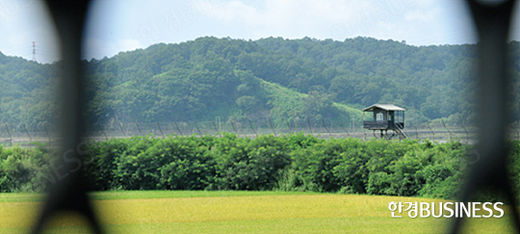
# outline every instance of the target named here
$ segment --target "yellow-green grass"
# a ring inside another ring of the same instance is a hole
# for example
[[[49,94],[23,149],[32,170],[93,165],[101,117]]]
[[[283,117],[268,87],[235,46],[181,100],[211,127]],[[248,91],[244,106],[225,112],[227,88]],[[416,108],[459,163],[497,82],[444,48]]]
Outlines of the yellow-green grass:
[[[95,208],[106,231],[110,233],[437,233],[445,231],[448,224],[446,219],[425,218],[391,218],[387,208],[390,201],[438,201],[433,199],[401,197],[332,194],[306,193],[223,191],[210,192],[204,191],[119,191],[115,192],[98,192],[91,194]],[[28,231],[35,218],[42,196],[37,194],[18,194],[0,194],[0,233],[16,233]],[[465,231],[473,233],[508,233],[512,231],[507,210],[506,215],[500,219],[470,219],[464,227]],[[84,220],[72,214],[62,214],[55,217],[47,228],[48,233],[86,233]]]

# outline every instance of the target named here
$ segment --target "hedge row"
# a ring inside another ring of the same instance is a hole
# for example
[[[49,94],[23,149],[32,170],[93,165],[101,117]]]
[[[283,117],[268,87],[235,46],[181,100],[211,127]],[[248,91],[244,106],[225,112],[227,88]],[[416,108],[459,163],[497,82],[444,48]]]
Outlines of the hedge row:
[[[297,134],[286,136],[263,135],[254,139],[240,138],[233,134],[226,133],[221,137],[208,136],[200,137],[180,137],[172,136],[164,138],[144,137],[135,137],[127,139],[115,139],[83,145],[77,149],[84,159],[82,164],[72,168],[81,168],[91,180],[93,190],[274,190],[337,192],[367,194],[453,198],[461,182],[469,146],[456,142],[440,143],[410,141],[388,141],[380,140],[364,141],[357,139],[319,139],[310,135]],[[46,184],[67,175],[66,169],[53,167],[49,155],[55,155],[46,147],[42,145],[32,148],[22,148],[18,147],[0,148],[0,191],[6,192],[17,191],[40,191],[45,189]],[[520,170],[520,160],[514,156],[513,168],[517,184]],[[519,155],[519,142],[514,142],[514,155]]]

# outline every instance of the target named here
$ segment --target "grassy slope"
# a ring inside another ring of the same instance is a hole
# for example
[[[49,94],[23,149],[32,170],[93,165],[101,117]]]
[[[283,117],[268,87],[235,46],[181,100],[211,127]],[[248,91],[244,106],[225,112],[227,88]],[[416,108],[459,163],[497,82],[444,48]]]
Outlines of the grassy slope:
[[[303,108],[302,104],[304,98],[308,97],[308,95],[303,93],[298,92],[285,87],[278,84],[262,80],[261,79],[261,84],[266,92],[269,99],[269,103],[273,106],[273,109],[277,108],[279,109],[287,107],[288,111],[295,110],[295,112],[300,112]],[[333,102],[333,107],[337,108],[340,112],[352,118],[356,121],[360,121],[362,118],[362,111],[344,104],[337,103]],[[280,116],[279,118],[283,119],[287,119],[287,116]]]
[[[110,233],[269,233],[343,233],[347,232],[362,233],[437,233],[445,230],[448,220],[429,218],[425,219],[391,218],[386,206],[391,201],[436,201],[431,199],[398,197],[306,193],[264,192],[227,191],[119,191],[115,192],[99,192],[93,193],[95,207],[106,229]],[[11,197],[11,202],[0,202],[0,233],[16,233],[27,230],[33,219],[38,203],[25,201],[15,202],[15,197],[27,197],[27,194],[2,194],[2,197]],[[506,217],[501,219],[484,219],[472,220],[465,227],[468,232],[495,233],[504,233],[512,231],[508,225]],[[62,214],[50,224],[50,233],[81,233],[84,229],[84,221],[74,215]]]

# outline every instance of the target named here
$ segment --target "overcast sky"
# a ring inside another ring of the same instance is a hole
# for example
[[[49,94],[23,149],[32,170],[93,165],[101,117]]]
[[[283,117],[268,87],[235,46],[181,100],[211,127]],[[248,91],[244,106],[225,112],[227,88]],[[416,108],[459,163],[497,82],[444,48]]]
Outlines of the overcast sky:
[[[402,41],[412,45],[429,45],[474,43],[475,39],[467,10],[462,1],[452,0],[270,0],[162,0],[99,0],[91,6],[85,43],[85,58],[111,57],[121,51],[145,48],[158,42],[173,43],[184,42],[202,36],[228,37],[242,39],[256,39],[268,37],[301,38],[306,36],[312,38],[341,40],[361,36]],[[21,56],[28,59],[32,59],[32,42],[36,41],[36,60],[40,62],[56,61],[54,29],[49,25],[49,18],[39,0],[0,0],[0,52],[9,55]],[[513,39],[520,38],[515,30]]]

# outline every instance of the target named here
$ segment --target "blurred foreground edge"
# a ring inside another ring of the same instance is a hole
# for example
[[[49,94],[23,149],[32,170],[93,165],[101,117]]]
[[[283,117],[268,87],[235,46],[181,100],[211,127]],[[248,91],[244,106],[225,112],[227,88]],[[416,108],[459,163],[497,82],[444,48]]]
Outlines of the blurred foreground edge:
[[[87,195],[88,183],[81,172],[83,163],[77,149],[81,144],[81,136],[86,135],[87,131],[86,121],[83,113],[86,109],[86,102],[84,92],[85,83],[81,57],[84,24],[90,1],[86,0],[45,0],[57,30],[60,43],[61,56],[63,60],[59,76],[59,95],[60,102],[59,133],[63,140],[58,151],[56,168],[60,168],[60,175],[50,187],[50,190],[41,208],[40,213],[31,233],[42,233],[47,223],[56,215],[62,212],[70,212],[85,218],[89,224],[91,231],[95,233],[104,233],[93,211],[91,203]]]
[[[511,90],[507,89],[511,83],[511,76],[508,71],[510,64],[510,56],[507,45],[511,24],[511,20],[516,0],[487,1],[481,0],[465,0],[471,13],[478,37],[477,58],[473,73],[477,81],[478,87],[476,100],[478,101],[477,112],[478,139],[476,147],[477,153],[480,157],[468,170],[466,180],[462,188],[459,199],[463,202],[469,202],[480,192],[486,190],[502,196],[512,208],[512,224],[517,232],[520,233],[520,223],[515,192],[512,187],[512,182],[508,174],[507,159],[510,153],[510,148],[507,142],[507,129],[510,119],[509,102],[508,97]],[[463,224],[464,219],[453,219],[447,233],[459,233]]]

